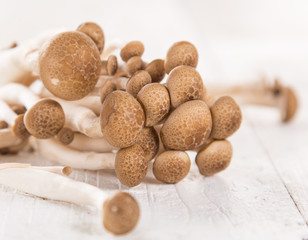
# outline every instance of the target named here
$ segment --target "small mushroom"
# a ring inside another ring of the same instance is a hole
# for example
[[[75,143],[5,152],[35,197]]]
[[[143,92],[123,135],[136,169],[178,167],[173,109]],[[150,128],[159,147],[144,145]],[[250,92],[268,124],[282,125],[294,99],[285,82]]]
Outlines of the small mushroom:
[[[144,151],[144,153],[146,161],[150,161],[154,158],[158,151],[159,147],[159,137],[157,133],[153,127],[144,127],[139,135],[137,139],[136,144],[140,145]]]
[[[135,56],[137,56],[141,57],[144,51],[144,44],[139,41],[132,41],[128,43],[121,49],[120,55],[123,61],[126,62],[131,58]]]
[[[212,126],[211,138],[216,139],[224,139],[230,136],[239,129],[242,119],[241,109],[240,108],[233,98],[229,96],[224,96],[216,100],[214,104],[211,106],[210,111],[211,109],[213,128]]]
[[[153,167],[153,172],[156,179],[165,183],[177,183],[186,177],[189,172],[191,164],[191,161],[187,153],[183,151],[166,151],[162,153],[155,159],[155,161]]]
[[[74,139],[74,132],[69,128],[63,127],[59,132],[57,135],[57,138],[62,144],[67,145],[71,143]]]
[[[169,116],[161,129],[160,134],[161,139],[164,145],[167,149],[178,150],[192,150],[197,148],[204,144],[210,135],[212,127],[212,122],[211,113],[206,103],[200,100],[193,100],[184,103],[175,109]]]
[[[132,146],[136,141],[138,136],[143,128],[144,124],[144,113],[142,108],[140,104],[133,96],[128,93],[124,91],[116,90],[108,95],[103,103],[100,118],[100,122],[101,130],[105,139],[112,145],[121,148]]]
[[[135,56],[131,57],[127,62],[126,67],[126,72],[127,72],[129,76],[131,76],[136,72],[140,70],[143,70],[145,68],[145,64],[141,58],[140,56]]]
[[[135,97],[137,97],[138,92],[146,85],[152,82],[150,74],[146,71],[142,70],[139,70],[132,75],[127,82],[126,87],[126,91]]]
[[[146,66],[145,71],[147,71],[150,75],[153,83],[154,82],[161,82],[163,79],[165,75],[164,60],[160,59],[156,59],[151,62]]]
[[[101,67],[101,71],[100,74],[103,75],[114,75],[116,72],[118,68],[118,64],[117,59],[115,55],[110,55],[107,60],[108,61],[102,61]]]
[[[225,169],[229,166],[232,156],[232,147],[229,141],[225,140],[216,140],[209,144],[199,151],[196,157],[196,163],[198,167],[201,174],[205,176],[211,176]]]
[[[173,44],[168,50],[165,62],[165,69],[167,74],[168,74],[172,71],[171,70],[178,66],[183,65],[185,65],[190,66],[195,68],[197,66],[198,62],[198,52],[194,45],[189,42],[185,41],[181,41]]]
[[[121,183],[129,187],[133,187],[139,185],[142,181],[146,175],[148,167],[148,162],[145,158],[145,155],[142,147],[136,144],[127,148],[124,148],[118,151],[115,160],[115,171],[117,176]]]
[[[144,109],[145,113],[145,126],[149,127],[153,126],[162,120],[168,113],[170,109],[170,100],[169,93],[166,87],[163,85],[159,83],[152,83],[144,86],[139,92],[137,96],[138,101],[141,103]]]
[[[195,68],[188,66],[179,66],[174,68],[168,77],[166,84],[170,94],[171,103],[174,108],[187,101],[192,100],[201,99],[203,94],[203,88],[204,88],[202,79],[200,75]]]
[[[104,42],[105,42],[104,38],[104,34],[102,28],[97,24],[93,22],[86,22],[77,27],[77,31],[83,32],[84,33],[90,37],[94,42],[96,45],[101,54],[104,48]]]

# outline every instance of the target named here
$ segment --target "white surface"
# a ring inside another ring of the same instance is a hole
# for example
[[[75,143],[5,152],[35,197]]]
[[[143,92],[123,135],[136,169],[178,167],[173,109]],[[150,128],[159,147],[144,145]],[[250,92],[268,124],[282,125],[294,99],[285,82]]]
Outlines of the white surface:
[[[111,170],[97,172],[85,171],[74,171],[73,178],[95,185],[107,190],[121,189],[132,193],[140,203],[142,215],[139,225],[132,233],[119,239],[298,239],[308,239],[308,186],[306,178],[308,171],[307,151],[308,115],[307,98],[308,80],[308,19],[307,15],[308,5],[306,1],[285,1],[277,0],[265,1],[229,0],[209,1],[51,1],[14,1],[0,1],[1,31],[0,46],[9,45],[12,40],[23,41],[46,29],[63,27],[73,29],[85,20],[97,21],[104,28],[107,42],[118,37],[127,41],[138,39],[145,43],[145,61],[164,56],[168,48],[173,42],[185,39],[194,42],[199,50],[200,58],[198,68],[206,83],[232,83],[254,79],[262,72],[270,77],[279,76],[284,83],[288,83],[296,89],[300,97],[300,111],[294,122],[285,126],[279,122],[279,114],[275,111],[253,108],[243,108],[244,119],[241,129],[230,139],[234,148],[234,156],[229,168],[217,176],[206,178],[200,176],[194,162],[190,175],[177,185],[167,185],[158,183],[150,173],[144,183],[134,188],[128,189],[120,184]],[[101,227],[99,213],[94,210],[63,203],[34,198],[1,186],[0,197],[0,239],[116,239]],[[1,156],[0,162],[12,161],[29,162],[45,165],[51,164],[36,155]]]

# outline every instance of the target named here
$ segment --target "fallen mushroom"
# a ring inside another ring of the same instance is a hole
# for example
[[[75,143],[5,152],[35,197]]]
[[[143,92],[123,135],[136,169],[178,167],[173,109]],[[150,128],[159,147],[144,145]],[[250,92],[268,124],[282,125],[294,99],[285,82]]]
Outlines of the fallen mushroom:
[[[7,124],[8,123],[2,120],[0,120],[0,129],[5,129],[9,127],[9,125]]]
[[[102,213],[102,223],[105,228],[112,233],[117,235],[126,233],[132,230],[138,222],[140,213],[139,206],[137,202],[130,194],[121,192],[114,194],[109,194],[96,187],[82,182],[78,182],[66,177],[56,174],[36,169],[26,168],[8,168],[0,170],[0,184],[40,197],[44,198],[72,203],[80,205],[92,206],[103,212]]]

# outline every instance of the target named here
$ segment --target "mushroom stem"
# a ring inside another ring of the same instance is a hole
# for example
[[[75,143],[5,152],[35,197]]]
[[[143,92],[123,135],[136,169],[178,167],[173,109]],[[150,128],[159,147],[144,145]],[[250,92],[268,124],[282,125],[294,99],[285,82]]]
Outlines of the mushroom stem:
[[[281,113],[281,118],[283,122],[287,122],[293,119],[296,113],[297,109],[297,98],[295,92],[291,88],[283,86],[277,79],[273,85],[266,83],[264,79],[263,79],[256,82],[245,84],[227,87],[217,86],[208,86],[209,92],[212,95],[216,97],[225,95],[229,95],[235,98],[237,102],[241,104],[256,105],[272,107],[279,109]]]
[[[133,229],[137,223],[139,218],[139,206],[135,199],[127,193],[108,194],[96,187],[82,182],[75,181],[69,178],[56,174],[36,169],[26,168],[8,168],[0,171],[0,184],[40,197],[44,198],[72,203],[80,205],[92,206],[103,212],[103,223],[105,228],[115,234],[123,234]]]
[[[5,148],[18,145],[18,144],[22,143],[22,139],[17,137],[11,130],[12,129],[6,128],[8,129],[0,129],[0,148]]]
[[[30,136],[30,144],[38,153],[44,157],[49,160],[55,161],[61,164],[71,166],[72,168],[81,169],[95,170],[104,169],[114,169],[114,164],[116,153],[97,153],[89,151],[85,152],[80,151],[72,149],[60,143],[53,139],[43,140],[36,139]]]

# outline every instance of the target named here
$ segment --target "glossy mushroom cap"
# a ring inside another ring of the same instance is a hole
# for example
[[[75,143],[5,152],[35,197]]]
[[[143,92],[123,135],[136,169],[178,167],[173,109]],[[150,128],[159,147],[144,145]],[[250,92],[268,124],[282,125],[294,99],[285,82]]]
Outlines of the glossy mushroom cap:
[[[158,82],[162,81],[165,75],[165,73],[164,60],[160,59],[156,59],[151,62],[146,66],[145,71],[147,71],[150,75],[152,79],[152,82]]]
[[[82,98],[93,90],[99,77],[101,64],[100,55],[95,43],[85,34],[77,31],[72,31],[70,32],[65,32],[57,35],[44,45],[43,49],[40,53],[39,60],[39,70],[41,79],[46,88],[54,95],[65,100],[77,100]]]
[[[159,83],[150,83],[152,84],[148,84],[142,88],[139,92],[137,96],[138,101],[141,103],[144,109],[145,113],[145,126],[149,127],[153,126],[163,119],[166,116],[170,109],[170,100],[169,93],[165,86]]]
[[[140,104],[133,96],[126,92],[120,90],[116,90],[109,94],[106,98],[102,106],[101,116],[100,123],[102,132],[106,140],[112,145],[121,148],[123,148],[131,146],[135,143],[138,136],[143,128],[144,124],[144,113],[142,108]]]
[[[232,97],[228,96],[225,96],[221,97],[212,105],[210,109],[212,114],[213,128],[212,127],[211,137],[215,139],[224,139],[230,136],[239,129],[240,125],[241,125],[242,117],[241,110],[239,106],[234,100]]]
[[[121,49],[120,55],[123,61],[126,62],[131,58],[135,56],[142,56],[142,55],[144,51],[144,44],[139,41],[132,41],[128,43]]]
[[[101,54],[104,48],[104,42],[105,42],[104,38],[104,34],[102,28],[97,24],[93,22],[85,22],[78,27],[77,30],[78,31],[85,33],[87,35],[93,40],[97,47]]]
[[[177,183],[186,177],[189,172],[191,164],[190,158],[189,157],[187,153],[183,151],[166,151],[162,153],[155,159],[155,161],[153,167],[153,172],[155,177],[160,181],[167,183]]]
[[[171,101],[172,107],[176,107],[185,102],[191,100],[202,99],[203,91],[203,82],[201,77],[199,73],[193,67],[187,66],[179,66],[174,68],[170,74],[167,80],[166,84],[170,94]]]
[[[184,103],[174,110],[169,116],[165,122],[162,128],[160,133],[161,139],[165,147],[169,149],[178,150],[190,150],[195,149],[201,146],[208,138],[210,134],[212,126],[212,120],[210,111],[206,103],[200,100],[192,100]]]
[[[139,219],[140,213],[139,205],[135,199],[128,193],[122,192],[118,193],[110,199],[106,201],[103,206],[103,224],[106,229],[112,233],[116,235],[124,234],[130,232],[137,224]]]
[[[149,73],[143,70],[141,70],[136,72],[132,75],[132,76],[128,81],[126,85],[126,91],[135,97],[137,97],[138,92],[146,85],[150,83],[151,83],[151,77]]]
[[[145,157],[146,160],[149,161],[153,159],[157,153],[159,148],[159,138],[157,133],[153,127],[147,128],[149,127],[144,127],[146,128],[143,128],[137,139],[136,144],[140,145],[144,151]]]
[[[232,156],[232,147],[229,141],[225,140],[215,140],[204,148],[198,152],[197,156],[196,157],[196,163],[198,167],[201,174],[205,176],[211,176],[225,169],[229,166]]]
[[[63,128],[65,121],[65,115],[61,106],[58,102],[50,99],[43,99],[39,101],[29,109],[27,111],[24,117],[25,126],[29,133],[33,136],[40,139],[45,139],[50,138],[54,136]]]
[[[140,184],[146,175],[148,166],[148,162],[145,158],[145,155],[142,147],[137,144],[133,145],[133,146],[119,150],[117,153],[115,161],[115,171],[117,176],[121,183],[129,187],[136,186]]]
[[[186,66],[196,67],[198,63],[198,52],[194,45],[189,42],[185,41],[181,41],[173,44],[168,51],[167,54],[165,62],[165,68],[167,75],[174,68],[181,65],[188,65]]]

